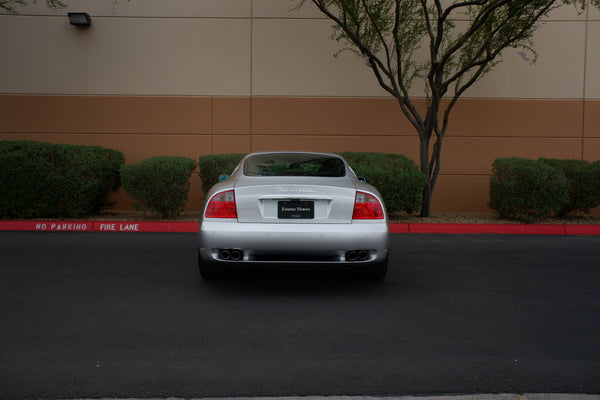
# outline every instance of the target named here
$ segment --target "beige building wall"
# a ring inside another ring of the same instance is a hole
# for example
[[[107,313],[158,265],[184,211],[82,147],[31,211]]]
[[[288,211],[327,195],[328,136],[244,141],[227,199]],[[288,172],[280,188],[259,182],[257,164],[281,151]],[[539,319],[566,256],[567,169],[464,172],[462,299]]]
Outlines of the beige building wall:
[[[330,39],[332,25],[309,4],[300,10],[290,10],[297,2],[285,0],[122,0],[70,0],[68,10],[48,10],[41,2],[19,10],[19,15],[0,15],[0,141],[21,139],[100,145],[124,151],[128,163],[156,155],[181,155],[195,158],[204,154],[268,150],[379,151],[402,153],[418,161],[418,138],[392,98],[386,95],[362,60],[348,51],[333,57],[340,45]],[[534,37],[539,60],[532,66],[530,54],[507,50],[503,62],[467,93],[455,110],[444,146],[442,170],[433,203],[433,210],[483,210],[487,208],[489,176],[493,159],[507,156],[600,159],[600,47],[600,12],[590,9],[581,14],[567,7],[556,12]],[[92,26],[88,29],[69,26],[66,11],[86,11],[92,16]],[[194,176],[188,209],[199,209],[202,195],[198,176]],[[129,207],[129,200],[121,193],[118,207]],[[412,95],[423,97],[422,89],[416,84]]]

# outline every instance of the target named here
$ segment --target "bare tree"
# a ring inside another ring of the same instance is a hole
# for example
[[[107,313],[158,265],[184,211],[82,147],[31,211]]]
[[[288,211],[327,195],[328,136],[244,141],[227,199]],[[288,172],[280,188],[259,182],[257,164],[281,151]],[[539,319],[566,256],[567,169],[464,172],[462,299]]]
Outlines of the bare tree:
[[[502,59],[502,51],[508,48],[518,48],[531,53],[533,61],[537,58],[532,41],[533,34],[547,16],[555,9],[568,5],[584,10],[586,0],[466,0],[462,1],[424,0],[310,0],[319,10],[335,23],[333,37],[364,58],[375,75],[381,87],[396,98],[403,113],[417,131],[420,139],[420,170],[428,177],[423,196],[421,216],[426,218],[431,212],[430,203],[441,166],[440,159],[443,141],[448,125],[450,113],[460,96]],[[414,80],[421,80],[425,88],[427,110],[419,111],[409,90]],[[588,0],[593,6],[600,7],[600,0]],[[300,9],[308,0],[296,0]],[[459,19],[466,22],[458,24]]]

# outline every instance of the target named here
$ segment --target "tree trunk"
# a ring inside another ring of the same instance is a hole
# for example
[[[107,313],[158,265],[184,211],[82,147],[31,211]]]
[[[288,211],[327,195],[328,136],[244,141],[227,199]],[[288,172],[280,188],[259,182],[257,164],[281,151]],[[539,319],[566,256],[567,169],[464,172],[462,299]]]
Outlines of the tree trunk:
[[[420,140],[420,157],[421,171],[425,174],[426,182],[422,196],[422,201],[420,217],[431,217],[431,201],[437,178],[439,173],[441,145],[441,139],[444,133],[438,130],[439,121],[438,116],[440,108],[440,104],[442,96],[437,89],[441,86],[441,81],[442,71],[440,70],[434,74],[430,74],[430,86],[437,90],[432,90],[432,96],[428,99],[429,103],[422,131],[419,132]],[[433,151],[430,160],[430,142],[435,131],[437,138],[434,144]]]
[[[424,188],[422,196],[422,201],[420,217],[426,218],[431,216],[431,198],[432,196],[431,185],[428,179]]]
[[[420,168],[421,172],[425,175],[426,179],[426,183],[422,195],[422,200],[420,217],[429,217],[431,214],[431,205],[430,207],[432,193],[432,189],[430,177],[429,164],[429,136],[425,133],[421,135],[420,146]]]

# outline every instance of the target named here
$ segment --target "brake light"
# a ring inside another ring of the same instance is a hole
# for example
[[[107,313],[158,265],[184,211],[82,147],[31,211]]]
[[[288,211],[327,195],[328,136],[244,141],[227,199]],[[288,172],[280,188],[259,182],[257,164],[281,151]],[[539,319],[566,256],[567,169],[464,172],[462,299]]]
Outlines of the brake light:
[[[384,219],[384,214],[383,207],[377,198],[372,195],[362,192],[357,192],[355,202],[353,215],[353,219]]]
[[[205,212],[205,218],[237,218],[237,211],[236,207],[234,191],[233,190],[215,194],[210,200]]]

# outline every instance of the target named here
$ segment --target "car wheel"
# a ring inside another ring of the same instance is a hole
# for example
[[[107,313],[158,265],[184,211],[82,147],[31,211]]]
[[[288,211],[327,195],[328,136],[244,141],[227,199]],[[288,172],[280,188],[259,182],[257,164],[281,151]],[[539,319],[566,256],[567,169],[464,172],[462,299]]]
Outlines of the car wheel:
[[[389,256],[387,256],[383,261],[369,265],[358,270],[358,276],[363,279],[376,281],[384,279],[387,273]]]
[[[208,280],[215,280],[222,279],[226,277],[226,270],[217,266],[209,261],[203,259],[200,253],[200,249],[199,246],[197,251],[198,259],[197,257],[199,272],[203,279]]]

